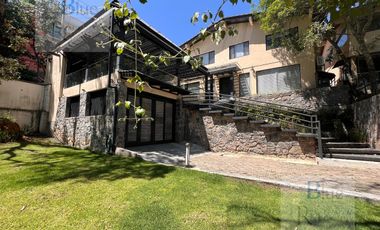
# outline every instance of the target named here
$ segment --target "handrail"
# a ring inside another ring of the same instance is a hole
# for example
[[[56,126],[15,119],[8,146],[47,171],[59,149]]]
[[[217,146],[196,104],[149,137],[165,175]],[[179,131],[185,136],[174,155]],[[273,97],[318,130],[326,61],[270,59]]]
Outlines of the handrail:
[[[184,104],[194,104],[200,106],[206,106],[210,108],[229,110],[233,110],[235,114],[243,113],[244,114],[251,118],[259,118],[275,122],[279,122],[280,126],[284,123],[288,126],[300,128],[304,129],[308,133],[315,134],[318,141],[318,156],[323,158],[321,132],[321,126],[315,111],[304,109],[306,110],[285,105],[251,99],[235,97],[230,95],[218,94],[214,94],[210,92],[205,93],[185,95],[181,96]]]
[[[65,75],[68,76],[84,70],[89,69],[95,65],[103,61],[108,60],[108,57],[107,57],[105,58],[104,58],[98,61],[87,66],[75,71],[68,74]]]

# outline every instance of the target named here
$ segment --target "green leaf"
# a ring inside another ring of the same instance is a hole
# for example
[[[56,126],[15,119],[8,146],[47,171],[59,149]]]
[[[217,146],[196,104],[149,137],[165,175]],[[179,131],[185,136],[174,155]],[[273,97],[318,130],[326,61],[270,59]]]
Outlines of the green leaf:
[[[120,107],[122,104],[121,100],[120,102],[119,100],[116,104],[117,107]]]
[[[137,17],[139,17],[137,13],[133,8],[132,11],[130,14],[130,18],[131,20],[135,20],[139,18]]]
[[[187,55],[183,57],[183,61],[184,63],[188,63],[191,59],[191,56]]]
[[[104,9],[107,11],[111,8],[110,1],[108,0],[106,0],[104,4]]]
[[[121,8],[120,8],[114,11],[114,13],[115,17],[118,18],[123,18],[123,13]]]
[[[218,13],[218,15],[220,18],[224,18],[224,13],[221,9]]]
[[[116,55],[121,55],[123,53],[124,49],[122,48],[117,48],[116,53],[118,54]]]
[[[203,23],[204,21],[206,23],[208,20],[208,16],[205,12],[202,16]]]
[[[192,18],[191,19],[191,23],[193,24],[197,23],[199,19],[198,19],[200,14],[198,13],[200,12],[195,12]]]
[[[140,2],[140,3],[144,4],[147,3],[147,0],[139,0]]]
[[[125,108],[128,109],[130,109],[131,105],[131,102],[129,101],[125,101],[124,105],[125,103]]]
[[[141,117],[145,116],[146,112],[145,109],[141,108],[142,107],[137,107],[135,110],[135,112],[136,116]]]

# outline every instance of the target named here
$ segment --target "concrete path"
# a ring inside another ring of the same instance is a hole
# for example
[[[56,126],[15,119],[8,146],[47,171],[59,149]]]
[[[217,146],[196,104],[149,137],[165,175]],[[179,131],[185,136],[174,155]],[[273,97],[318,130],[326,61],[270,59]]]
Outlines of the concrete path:
[[[224,153],[214,153],[205,151],[199,146],[194,145],[191,160],[192,169],[206,172],[255,181],[303,189],[317,190],[323,192],[333,193],[358,197],[374,200],[380,200],[380,163],[350,161],[325,159],[317,161],[312,161],[285,159],[248,154]],[[135,151],[146,160],[162,163],[177,164],[182,164],[185,151],[185,144],[180,144],[173,143],[169,144],[136,147],[129,149]],[[165,162],[159,161],[160,157],[167,157],[179,160],[176,162]]]

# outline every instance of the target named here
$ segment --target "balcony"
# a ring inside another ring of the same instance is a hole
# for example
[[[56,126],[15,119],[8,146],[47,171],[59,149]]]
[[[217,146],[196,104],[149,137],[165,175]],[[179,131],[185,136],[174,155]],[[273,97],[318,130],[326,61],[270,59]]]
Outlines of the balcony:
[[[77,85],[81,84],[85,82],[93,80],[99,78],[108,74],[108,66],[109,60],[110,59],[106,58],[89,65],[86,67],[73,72],[66,75],[64,83],[64,88],[68,88]]]

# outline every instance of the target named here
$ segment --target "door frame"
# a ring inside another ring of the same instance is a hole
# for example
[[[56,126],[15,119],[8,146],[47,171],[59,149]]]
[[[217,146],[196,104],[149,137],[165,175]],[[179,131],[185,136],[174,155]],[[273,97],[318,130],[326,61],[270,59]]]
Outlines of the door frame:
[[[141,142],[141,123],[138,124],[136,135],[136,142],[128,142],[128,132],[129,128],[133,128],[128,119],[125,123],[125,134],[124,143],[125,147],[139,146],[144,145],[160,144],[173,142],[175,140],[176,116],[176,106],[177,104],[175,100],[152,94],[143,92],[137,94],[140,106],[142,103],[142,98],[151,99],[152,103],[151,109],[151,113],[153,120],[151,123],[151,138],[150,142]],[[156,101],[162,101],[164,105],[163,130],[163,141],[155,141],[155,133],[156,133],[155,129],[156,107]],[[173,108],[172,113],[172,138],[169,140],[165,140],[165,132],[166,110],[166,103],[171,103]],[[134,96],[134,89],[127,88],[127,95]],[[128,109],[126,112],[128,115]]]

